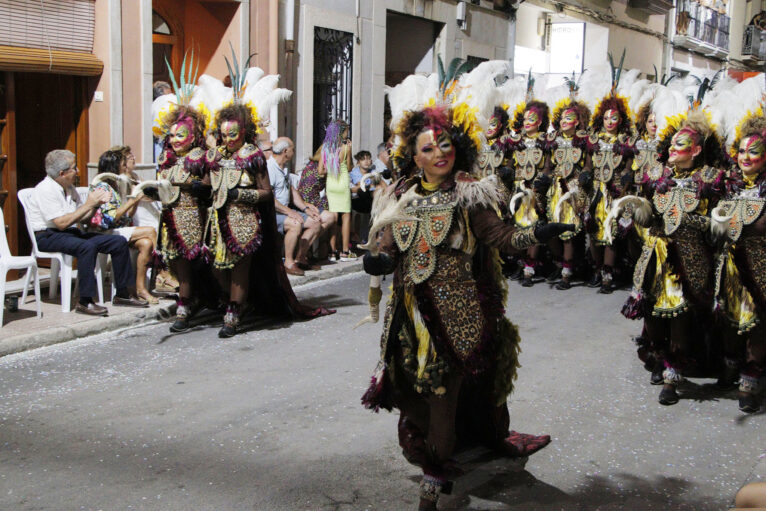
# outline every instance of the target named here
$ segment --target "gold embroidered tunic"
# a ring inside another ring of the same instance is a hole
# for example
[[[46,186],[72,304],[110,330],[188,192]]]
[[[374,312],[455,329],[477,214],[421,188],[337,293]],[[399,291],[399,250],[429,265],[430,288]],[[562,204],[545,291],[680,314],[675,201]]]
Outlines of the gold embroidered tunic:
[[[214,256],[213,264],[216,269],[231,269],[245,256],[252,254],[260,248],[262,237],[261,215],[257,204],[267,200],[273,200],[264,159],[259,149],[251,144],[246,144],[234,155],[225,155],[220,148],[209,150],[206,157],[210,165],[210,177],[213,190],[213,203],[209,219],[208,242]],[[237,190],[240,197],[236,200],[229,199],[229,192],[233,190]]]
[[[548,135],[549,141],[555,145],[551,153],[551,162],[553,169],[553,181],[548,191],[547,204],[547,217],[550,222],[558,222],[575,224],[575,231],[560,234],[561,240],[569,240],[576,236],[582,228],[582,216],[588,206],[588,198],[586,192],[580,188],[578,180],[580,172],[584,170],[589,160],[587,148],[587,132],[581,131],[572,136],[567,136],[562,133],[552,133]],[[565,192],[570,192],[570,199],[561,204],[559,218],[555,217],[556,208]]]
[[[159,179],[169,181],[173,186],[169,200],[164,201],[158,234],[159,252],[166,263],[181,257],[191,260],[201,255],[204,245],[204,228],[207,216],[207,209],[197,198],[192,195],[190,187],[195,182],[201,183],[205,177],[204,164],[205,151],[200,148],[193,148],[190,152],[171,163],[167,152],[163,152],[159,159]]]

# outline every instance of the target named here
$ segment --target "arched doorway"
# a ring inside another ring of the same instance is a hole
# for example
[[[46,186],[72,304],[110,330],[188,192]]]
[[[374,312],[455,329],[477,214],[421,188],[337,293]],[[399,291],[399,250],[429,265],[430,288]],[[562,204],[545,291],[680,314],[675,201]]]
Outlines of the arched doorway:
[[[183,50],[183,37],[178,26],[174,26],[168,21],[170,18],[153,9],[152,16],[153,69],[153,81],[160,80],[170,82],[170,75],[167,68],[166,61],[170,63],[175,73],[177,73],[181,65]]]

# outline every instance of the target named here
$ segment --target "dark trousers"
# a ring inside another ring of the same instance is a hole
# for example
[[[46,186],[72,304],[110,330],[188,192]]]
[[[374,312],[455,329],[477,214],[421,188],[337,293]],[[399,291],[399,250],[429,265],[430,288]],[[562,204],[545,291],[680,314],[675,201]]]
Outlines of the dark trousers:
[[[38,247],[41,251],[54,252],[60,252],[71,255],[77,258],[78,264],[79,290],[80,298],[93,298],[97,296],[97,287],[94,272],[97,257],[99,253],[109,254],[112,258],[112,269],[114,280],[117,290],[121,292],[135,283],[135,276],[131,265],[128,244],[124,237],[118,235],[82,232],[78,229],[71,228],[64,231],[49,228],[35,233]]]

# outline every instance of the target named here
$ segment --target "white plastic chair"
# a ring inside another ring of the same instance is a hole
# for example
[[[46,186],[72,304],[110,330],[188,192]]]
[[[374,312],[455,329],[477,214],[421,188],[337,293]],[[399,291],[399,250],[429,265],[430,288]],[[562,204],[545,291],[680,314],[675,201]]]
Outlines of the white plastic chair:
[[[29,287],[30,279],[33,279],[36,305],[36,311],[38,319],[42,317],[38,272],[38,267],[35,258],[31,256],[13,256],[10,251],[5,232],[4,218],[2,208],[0,208],[0,273],[1,277],[0,282],[0,311],[0,328],[2,328],[3,322],[4,304],[6,284],[6,278],[8,270],[17,270],[26,269],[24,280],[24,286],[21,301],[23,305],[26,301],[27,294]]]
[[[37,259],[44,258],[49,258],[51,262],[49,297],[52,301],[57,296],[57,282],[60,276],[61,292],[62,312],[71,312],[71,296],[73,271],[72,267],[74,257],[60,252],[44,252],[39,250],[34,232],[29,220],[29,216],[25,213],[25,221],[32,246],[32,256]],[[26,213],[35,199],[33,188],[18,190],[18,198]],[[103,291],[101,267],[97,262],[95,270],[99,301],[103,304]]]

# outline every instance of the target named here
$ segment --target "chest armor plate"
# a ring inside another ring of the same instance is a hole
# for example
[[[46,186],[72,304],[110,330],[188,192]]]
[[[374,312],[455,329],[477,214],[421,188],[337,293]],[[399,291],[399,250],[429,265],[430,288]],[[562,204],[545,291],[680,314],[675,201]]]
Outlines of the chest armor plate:
[[[720,201],[717,206],[724,210],[724,215],[733,217],[729,220],[728,227],[728,234],[732,242],[736,242],[739,238],[745,225],[750,225],[758,219],[763,211],[766,199],[754,197],[748,197],[746,193],[734,198]]]
[[[661,177],[663,170],[663,165],[657,161],[658,154],[656,149],[657,141],[650,141],[640,140],[636,143],[636,147],[639,153],[635,156],[635,168],[634,179],[638,185],[646,175],[651,180],[655,180]]]
[[[667,192],[661,194],[656,192],[653,198],[653,203],[658,213],[662,215],[665,235],[670,235],[674,233],[682,223],[685,214],[690,213],[696,210],[699,204],[699,200],[696,195],[696,190],[689,179],[677,181],[679,184]]]
[[[499,150],[493,149],[490,147],[485,147],[479,154],[477,160],[477,164],[482,178],[496,173],[496,169],[502,165],[504,157],[503,152]]]
[[[534,179],[537,169],[541,162],[543,157],[543,151],[536,146],[536,141],[530,139],[525,141],[526,148],[514,152],[517,165],[515,175],[516,181],[529,181]]]
[[[432,276],[436,267],[437,259],[436,247],[443,243],[450,231],[457,202],[455,190],[448,192],[439,191],[429,196],[416,198],[404,209],[405,214],[418,220],[397,221],[393,227],[394,239],[400,251],[405,252],[405,279],[410,281],[414,284],[420,284]]]
[[[236,167],[236,163],[234,159],[222,159],[219,163],[219,168],[210,172],[210,177],[214,195],[214,201],[213,205],[216,209],[220,209],[226,203],[228,191],[236,187],[239,183],[243,175],[244,171]]]
[[[622,162],[622,155],[618,154],[613,151],[613,145],[599,140],[599,150],[594,154],[592,158],[594,170],[594,179],[598,181],[606,183],[611,181],[616,170]]]
[[[557,138],[558,146],[554,153],[555,163],[556,161],[555,173],[557,177],[567,178],[571,175],[575,168],[579,163],[582,157],[582,149],[572,146],[571,140],[565,139],[562,137]]]
[[[186,183],[191,174],[184,169],[184,159],[180,158],[175,165],[160,172],[160,178],[165,179],[174,184]],[[171,190],[171,199],[167,204],[174,204],[179,198],[181,190],[178,186],[173,186]]]

